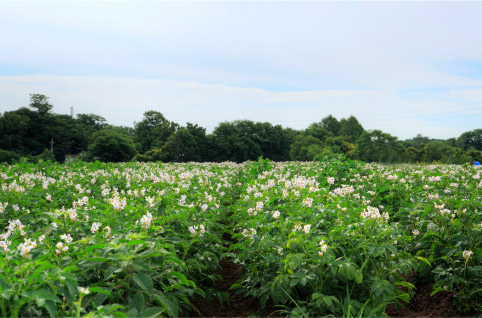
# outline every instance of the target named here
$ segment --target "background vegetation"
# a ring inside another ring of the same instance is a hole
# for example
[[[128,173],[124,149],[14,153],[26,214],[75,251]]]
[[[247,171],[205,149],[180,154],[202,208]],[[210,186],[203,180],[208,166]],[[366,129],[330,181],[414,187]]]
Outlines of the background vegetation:
[[[212,162],[256,160],[260,156],[277,161],[299,160],[310,161],[316,158],[341,154],[349,158],[371,162],[398,163],[402,162],[419,163],[429,163],[434,162],[459,164],[482,159],[482,128],[465,132],[458,137],[445,140],[431,139],[419,134],[411,139],[401,140],[380,130],[366,131],[355,116],[338,120],[331,114],[299,131],[266,122],[254,122],[247,119],[221,123],[208,135],[205,128],[191,123],[182,126],[165,118],[162,113],[152,110],[145,112],[143,119],[132,127],[116,126],[108,124],[105,118],[94,114],[78,114],[74,116],[55,114],[47,96],[40,94],[31,94],[30,107],[22,107],[17,110],[0,114],[0,161],[12,163],[22,157],[27,157],[29,161],[35,162],[39,159],[51,159],[62,162],[69,157],[79,157],[85,160],[99,160],[107,162],[127,161],[204,162],[208,161]],[[53,157],[50,152],[53,140]]]

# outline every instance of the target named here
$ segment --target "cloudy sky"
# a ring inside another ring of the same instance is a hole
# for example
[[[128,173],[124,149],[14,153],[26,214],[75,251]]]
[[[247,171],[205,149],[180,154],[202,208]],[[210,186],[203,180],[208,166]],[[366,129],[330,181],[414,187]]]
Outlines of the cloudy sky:
[[[49,96],[55,112],[68,114],[72,105],[75,113],[94,113],[105,117],[110,124],[132,126],[146,110],[160,110],[169,120],[184,124],[188,122],[197,123],[211,131],[219,122],[240,119],[269,122],[300,130],[330,114],[338,118],[355,115],[366,129],[380,129],[402,139],[410,138],[419,133],[434,138],[458,137],[462,132],[482,127],[482,2],[155,2],[143,2],[0,2],[0,113],[29,105],[29,93],[40,93]]]

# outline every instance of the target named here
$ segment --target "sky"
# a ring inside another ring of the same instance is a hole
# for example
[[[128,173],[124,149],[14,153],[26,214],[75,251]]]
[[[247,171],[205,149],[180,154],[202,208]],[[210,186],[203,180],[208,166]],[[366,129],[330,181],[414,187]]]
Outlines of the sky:
[[[340,119],[354,115],[366,130],[379,129],[403,140],[421,134],[428,137],[445,139],[458,136],[465,131],[482,128],[482,2],[335,1],[301,2],[274,1],[212,2],[127,2],[60,1],[41,2],[1,1],[0,6],[0,113],[29,105],[30,93],[47,95],[57,114],[84,113],[100,114],[111,124],[131,127],[141,120],[146,110],[160,111],[167,119],[183,125],[187,122],[196,123],[211,132],[220,122],[245,119],[276,124],[301,130],[331,114]]]

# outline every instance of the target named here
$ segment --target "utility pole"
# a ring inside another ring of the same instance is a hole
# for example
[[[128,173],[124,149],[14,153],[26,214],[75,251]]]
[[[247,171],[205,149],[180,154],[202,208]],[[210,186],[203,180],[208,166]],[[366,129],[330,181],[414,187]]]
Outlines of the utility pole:
[[[73,119],[74,115],[74,109],[72,105],[70,109],[71,113],[71,116]]]
[[[53,147],[54,143],[53,138],[51,138],[50,144],[51,146],[51,150],[50,148],[51,154],[51,158],[53,162],[54,160]]]

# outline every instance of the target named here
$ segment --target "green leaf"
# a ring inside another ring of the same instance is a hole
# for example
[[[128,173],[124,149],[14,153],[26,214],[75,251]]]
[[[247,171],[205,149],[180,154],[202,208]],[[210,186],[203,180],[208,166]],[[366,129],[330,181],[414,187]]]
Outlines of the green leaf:
[[[50,316],[51,317],[53,318],[57,316],[57,309],[55,303],[53,301],[47,300],[44,305],[44,306],[48,312]]]
[[[178,316],[178,307],[171,302],[164,294],[158,291],[156,291],[153,295],[153,296],[166,311],[167,311],[168,315],[174,317],[174,316]]]
[[[100,244],[96,244],[85,248],[84,250],[88,253],[96,249],[101,249],[105,247],[107,245],[104,243]]]
[[[10,300],[11,295],[10,291],[6,290],[4,290],[0,295],[5,299],[8,301],[9,300]]]
[[[139,317],[138,310],[135,308],[130,309],[127,313],[127,316],[130,317],[135,318]]]
[[[361,270],[357,270],[355,276],[355,280],[356,284],[361,284],[363,280],[363,274]]]
[[[111,260],[107,258],[98,257],[95,257],[93,258],[87,258],[86,261],[101,262],[107,262]]]
[[[99,287],[89,287],[89,292],[98,293],[107,295],[111,295],[111,292],[109,290],[103,289]]]
[[[104,280],[106,280],[110,278],[114,273],[117,273],[122,271],[122,268],[118,266],[111,266],[106,269],[104,273]]]
[[[68,265],[70,266],[65,267],[62,272],[65,273],[70,273],[74,271],[77,271],[78,269],[79,268],[73,265]]]
[[[164,310],[163,308],[159,307],[151,307],[147,308],[142,312],[140,316],[143,317],[156,317],[160,315]]]
[[[135,294],[129,307],[137,309],[137,312],[141,312],[144,309],[145,305],[145,301],[143,296],[141,292],[139,292]]]
[[[195,288],[196,288],[196,284],[192,281],[188,280],[186,276],[183,274],[179,272],[175,271],[171,271],[170,273],[180,279],[182,284],[186,285],[187,286],[191,286]]]
[[[137,273],[133,278],[133,279],[139,287],[148,292],[152,292],[153,287],[153,283],[152,279],[148,274],[144,273]]]
[[[45,302],[46,302],[45,298],[44,298],[40,296],[35,296],[35,301],[37,306],[40,307],[44,306]]]
[[[127,244],[127,246],[130,246],[139,244],[146,245],[147,243],[145,241],[141,240],[131,240],[133,241],[129,241]]]
[[[59,297],[53,294],[49,291],[45,289],[42,289],[37,291],[32,295],[35,297],[43,298],[46,300],[48,300],[53,301],[57,303],[61,303],[61,301]]]
[[[423,257],[419,256],[415,256],[415,258],[425,263],[429,266],[431,267],[432,266],[429,260]]]

